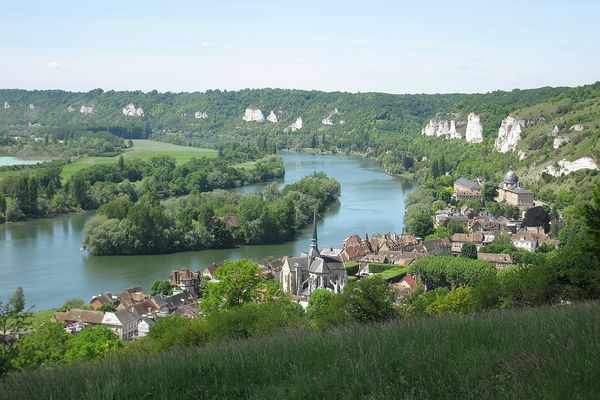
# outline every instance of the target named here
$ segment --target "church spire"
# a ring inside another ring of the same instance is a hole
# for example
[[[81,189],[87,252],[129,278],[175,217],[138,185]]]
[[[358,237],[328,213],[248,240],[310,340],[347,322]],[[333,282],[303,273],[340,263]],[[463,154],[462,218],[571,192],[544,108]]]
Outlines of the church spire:
[[[317,236],[316,210],[314,210],[313,217],[313,226],[311,243],[309,253],[309,258],[311,262],[315,257],[320,255],[318,247]]]

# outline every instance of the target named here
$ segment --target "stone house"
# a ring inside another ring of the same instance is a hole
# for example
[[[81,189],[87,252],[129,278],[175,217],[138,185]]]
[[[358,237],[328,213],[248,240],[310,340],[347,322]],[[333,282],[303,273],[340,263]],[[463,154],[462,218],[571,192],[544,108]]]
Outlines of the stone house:
[[[147,336],[151,328],[155,323],[155,320],[151,318],[146,316],[142,316],[139,321],[137,327],[138,333],[138,337],[142,337]]]
[[[170,274],[169,282],[174,291],[182,291],[186,290],[191,292],[198,296],[199,296],[199,287],[202,275],[199,271],[192,272],[188,269],[172,270]]]
[[[513,245],[519,249],[522,249],[530,252],[534,252],[538,245],[538,241],[534,234],[530,232],[526,231],[520,231],[512,235],[512,239]]]
[[[453,189],[453,198],[460,200],[482,200],[482,188],[479,184],[469,180],[463,177],[461,177],[454,182]]]
[[[120,339],[125,340],[131,340],[138,335],[138,323],[141,317],[136,313],[126,310],[121,311],[104,313],[102,324],[115,332]]]
[[[513,263],[512,257],[508,254],[498,253],[500,254],[488,253],[478,253],[478,260],[486,261],[492,263],[498,271],[499,270],[505,268]]]
[[[452,237],[451,252],[455,255],[459,255],[463,247],[464,243],[473,243],[476,245],[478,252],[482,245],[483,245],[485,236],[482,232],[474,232],[476,233],[469,234],[455,233]]]

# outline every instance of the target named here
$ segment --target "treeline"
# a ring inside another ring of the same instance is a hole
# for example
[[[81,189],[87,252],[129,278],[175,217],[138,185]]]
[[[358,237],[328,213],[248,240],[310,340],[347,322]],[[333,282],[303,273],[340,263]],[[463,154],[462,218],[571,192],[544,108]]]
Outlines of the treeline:
[[[160,203],[155,191],[147,191],[136,202],[127,196],[120,196],[108,202],[99,209],[98,214],[87,223],[85,230],[84,248],[95,255],[130,254],[152,254],[215,248],[229,248],[241,243],[250,244],[278,243],[293,239],[300,228],[304,227],[310,220],[313,210],[323,210],[340,196],[340,184],[322,173],[314,173],[293,184],[287,185],[280,191],[274,182],[264,193],[242,195],[238,193],[218,190],[206,193],[195,193]]]
[[[88,210],[97,208],[112,200],[123,196],[133,203],[146,192],[163,198],[191,193],[238,187],[243,185],[282,177],[285,173],[282,159],[274,155],[258,160],[249,168],[235,167],[232,161],[225,158],[209,159],[194,159],[177,167],[174,158],[165,156],[154,157],[148,161],[135,159],[126,161],[121,155],[117,163],[93,165],[77,172],[63,184],[61,180],[61,174],[64,163],[57,161],[44,164],[40,167],[23,172],[17,176],[3,179],[0,189],[0,218],[12,221],[28,218],[42,217],[78,209]]]

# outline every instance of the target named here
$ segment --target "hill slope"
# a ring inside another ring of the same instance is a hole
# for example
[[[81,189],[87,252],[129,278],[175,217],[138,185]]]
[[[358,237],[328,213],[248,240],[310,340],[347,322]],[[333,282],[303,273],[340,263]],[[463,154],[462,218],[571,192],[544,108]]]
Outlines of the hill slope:
[[[384,398],[594,398],[600,391],[600,303],[590,303],[484,314],[468,317],[448,316],[443,318],[402,321],[381,325],[352,326],[325,333],[297,333],[222,344],[205,348],[186,348],[155,356],[133,356],[109,359],[102,362],[13,375],[0,383],[0,399],[29,398],[94,399],[157,398],[249,398],[254,399],[283,398],[287,399]]]

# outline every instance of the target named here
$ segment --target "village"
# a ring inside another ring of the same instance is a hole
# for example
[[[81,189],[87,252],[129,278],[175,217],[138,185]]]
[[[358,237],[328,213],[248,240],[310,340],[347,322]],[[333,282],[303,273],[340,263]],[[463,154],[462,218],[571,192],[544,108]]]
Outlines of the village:
[[[435,213],[433,223],[435,227],[447,226],[449,222],[462,224],[466,229],[466,233],[453,233],[450,238],[425,239],[402,233],[379,233],[361,236],[354,234],[344,239],[339,248],[319,246],[315,211],[313,218],[312,236],[308,251],[295,256],[286,256],[280,259],[258,262],[262,275],[280,283],[283,292],[306,308],[311,294],[318,289],[328,289],[335,293],[341,293],[348,283],[372,275],[377,275],[398,289],[399,296],[416,291],[421,283],[419,276],[408,274],[410,266],[423,256],[460,256],[464,246],[468,243],[477,250],[476,259],[492,263],[498,271],[514,264],[511,254],[486,252],[486,247],[492,244],[499,235],[509,238],[515,248],[532,253],[541,245],[556,246],[559,242],[541,226],[523,226],[523,219],[496,218],[485,210],[477,211],[466,205],[459,207],[450,206]],[[203,281],[218,282],[215,273],[222,264],[211,263],[202,270],[176,269],[171,271],[168,281],[168,290],[160,293],[146,294],[140,286],[130,287],[117,294],[106,292],[93,297],[87,309],[71,309],[54,313],[56,321],[65,322],[67,332],[75,334],[89,326],[102,325],[109,327],[123,340],[131,340],[146,336],[158,318],[174,315],[192,319],[203,313],[198,306]],[[531,191],[521,187],[517,176],[513,171],[509,171],[497,188],[496,201],[519,207],[522,216],[527,209],[538,206]],[[453,183],[453,200],[482,200],[482,183],[460,178]]]

